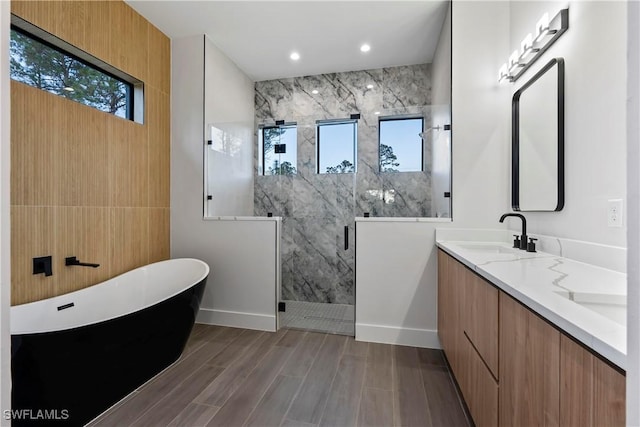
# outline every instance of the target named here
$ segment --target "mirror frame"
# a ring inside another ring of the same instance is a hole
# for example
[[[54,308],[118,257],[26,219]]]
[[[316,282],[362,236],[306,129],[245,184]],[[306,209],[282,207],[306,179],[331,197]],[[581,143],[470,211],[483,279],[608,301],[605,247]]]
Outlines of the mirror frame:
[[[519,103],[522,93],[544,75],[548,71],[557,65],[557,178],[557,204],[554,210],[528,210],[530,211],[551,212],[563,210],[565,200],[564,187],[564,78],[565,70],[563,58],[553,58],[539,71],[517,91],[514,94],[512,100],[512,207],[514,211],[521,211],[519,204],[520,193],[519,188]]]

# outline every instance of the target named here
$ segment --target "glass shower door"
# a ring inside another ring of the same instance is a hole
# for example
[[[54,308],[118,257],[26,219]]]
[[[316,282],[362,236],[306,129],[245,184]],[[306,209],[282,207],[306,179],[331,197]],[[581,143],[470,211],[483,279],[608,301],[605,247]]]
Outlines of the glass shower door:
[[[333,160],[330,166],[324,166],[324,170],[318,170],[318,158],[322,159],[322,151],[318,152],[318,130],[315,120],[298,120],[298,162],[297,173],[291,176],[291,213],[283,218],[282,256],[282,299],[285,303],[286,311],[280,315],[280,326],[286,327],[354,335],[354,246],[355,174],[351,171],[341,171],[342,159]],[[320,132],[320,148],[322,149],[322,132]]]

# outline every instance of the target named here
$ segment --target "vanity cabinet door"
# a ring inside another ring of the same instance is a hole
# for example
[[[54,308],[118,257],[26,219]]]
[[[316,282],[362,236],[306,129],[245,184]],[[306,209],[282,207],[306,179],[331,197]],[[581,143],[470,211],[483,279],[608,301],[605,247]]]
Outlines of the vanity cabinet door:
[[[464,337],[461,318],[464,298],[464,266],[442,251],[438,251],[438,262],[438,331],[442,346],[454,374],[459,381],[463,377],[464,361],[462,341]]]
[[[561,339],[561,371],[560,418],[562,427],[598,427],[602,426],[615,427],[625,425],[625,376],[594,355],[589,351],[568,337],[563,335]]]
[[[560,332],[519,303],[504,293],[500,291],[500,319],[499,382],[500,386],[499,395],[500,425],[506,427],[529,426],[559,426],[560,358]]]
[[[494,377],[498,377],[498,310],[499,290],[471,271],[466,271],[465,290],[466,294],[464,311],[465,315],[464,331],[481,358],[490,370]]]

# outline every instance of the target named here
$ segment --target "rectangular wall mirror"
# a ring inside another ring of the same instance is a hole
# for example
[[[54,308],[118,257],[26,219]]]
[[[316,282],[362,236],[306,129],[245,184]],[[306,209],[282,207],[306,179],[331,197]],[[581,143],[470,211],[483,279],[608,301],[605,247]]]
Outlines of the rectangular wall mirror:
[[[564,59],[555,57],[513,95],[512,110],[512,206],[515,211],[560,211],[564,205]]]

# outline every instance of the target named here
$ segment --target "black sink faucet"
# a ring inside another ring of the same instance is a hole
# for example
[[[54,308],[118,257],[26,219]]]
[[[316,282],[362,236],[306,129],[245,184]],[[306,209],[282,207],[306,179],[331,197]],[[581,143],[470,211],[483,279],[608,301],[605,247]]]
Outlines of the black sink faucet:
[[[522,234],[520,237],[520,244],[519,249],[524,250],[528,249],[527,248],[527,242],[526,223],[526,219],[522,214],[512,213],[506,213],[501,216],[501,217],[499,221],[501,223],[508,217],[517,217],[521,219],[522,221]]]

